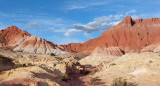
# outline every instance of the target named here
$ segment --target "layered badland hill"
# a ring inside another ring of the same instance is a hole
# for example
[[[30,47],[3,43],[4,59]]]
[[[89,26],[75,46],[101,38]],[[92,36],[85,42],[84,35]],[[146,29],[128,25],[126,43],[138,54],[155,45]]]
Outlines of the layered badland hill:
[[[87,41],[83,43],[71,43],[66,45],[62,45],[66,50],[71,51],[72,51],[89,55],[89,54],[100,55],[122,55],[126,53],[133,52],[141,52],[148,51],[159,52],[160,50],[160,46],[159,48],[160,43],[160,39],[159,41],[160,35],[160,18],[141,19],[139,19],[133,20],[130,16],[126,16],[125,19],[116,26],[114,26],[110,29],[105,31],[98,37]]]
[[[9,47],[13,49],[13,51],[23,52],[38,53],[46,54],[50,54],[52,53],[56,55],[62,54],[66,53],[65,52],[61,46],[58,46],[58,45],[51,42],[45,40],[36,36],[33,36],[29,34],[29,33],[25,31],[21,31],[18,27],[14,26],[10,26],[12,27],[9,27],[5,29],[0,31],[0,47]]]

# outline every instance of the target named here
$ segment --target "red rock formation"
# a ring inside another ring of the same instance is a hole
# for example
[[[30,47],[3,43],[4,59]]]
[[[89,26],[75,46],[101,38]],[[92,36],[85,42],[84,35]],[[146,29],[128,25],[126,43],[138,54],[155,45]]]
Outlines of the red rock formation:
[[[78,47],[81,47],[82,45],[82,43],[70,43],[66,45],[62,45],[62,48],[63,46],[65,50],[66,49],[68,51],[73,52],[77,52],[78,51]]]
[[[24,31],[21,31],[18,27],[14,26],[10,26],[12,27],[8,27],[8,28],[1,31],[0,32],[0,47],[12,47],[14,51],[28,52],[35,53],[39,53],[48,54],[53,53],[57,55],[59,54],[63,54],[66,52],[62,49],[63,48],[53,43],[40,38],[35,36],[31,36],[28,32]]]
[[[117,53],[115,53],[115,50],[111,50],[113,46],[114,47],[119,48],[118,53],[119,51],[123,52],[118,55],[121,55],[122,53],[135,52],[147,51],[151,50],[155,52],[159,52],[160,50],[160,29],[160,18],[141,19],[131,20],[133,19],[129,16],[128,15],[125,19],[116,26],[115,26],[110,29],[105,31],[98,37],[94,39],[89,40],[81,44],[77,44],[73,43],[67,45],[63,45],[63,46],[66,50],[78,52],[86,54],[90,54],[98,47],[104,48],[105,54],[117,55]],[[95,50],[98,52],[100,52],[99,51]],[[99,50],[101,51],[103,50]],[[105,49],[106,48],[108,49]]]
[[[19,40],[19,39],[27,36],[31,36],[28,32],[24,31],[21,31],[18,27],[14,26],[10,26],[12,27],[8,27],[7,29],[0,31],[0,43],[4,46],[16,46],[14,45],[18,42],[16,41]]]

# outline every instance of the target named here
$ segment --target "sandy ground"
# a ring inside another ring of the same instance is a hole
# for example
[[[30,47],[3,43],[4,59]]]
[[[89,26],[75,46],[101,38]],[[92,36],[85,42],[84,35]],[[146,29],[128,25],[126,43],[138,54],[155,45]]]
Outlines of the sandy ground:
[[[160,55],[159,53],[147,52],[143,52],[141,53],[129,53],[123,56],[119,57],[115,59],[106,57],[107,58],[103,57],[102,58],[98,56],[99,57],[91,56],[87,57],[80,61],[80,62],[84,64],[99,65],[101,64],[103,66],[101,70],[94,75],[94,77],[100,77],[103,82],[106,82],[106,85],[109,86],[112,84],[113,79],[120,77],[122,77],[125,79],[127,79],[129,85],[130,84],[132,86],[160,86]],[[89,61],[90,60],[85,60],[87,59],[91,59],[90,62],[93,59],[97,60],[92,63],[87,61]]]

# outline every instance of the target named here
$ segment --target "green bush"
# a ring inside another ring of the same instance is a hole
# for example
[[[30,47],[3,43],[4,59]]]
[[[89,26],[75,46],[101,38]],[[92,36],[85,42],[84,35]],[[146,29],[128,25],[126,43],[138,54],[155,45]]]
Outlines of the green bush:
[[[126,79],[124,79],[121,77],[117,78],[116,77],[113,81],[113,82],[112,86],[127,86],[127,82]]]

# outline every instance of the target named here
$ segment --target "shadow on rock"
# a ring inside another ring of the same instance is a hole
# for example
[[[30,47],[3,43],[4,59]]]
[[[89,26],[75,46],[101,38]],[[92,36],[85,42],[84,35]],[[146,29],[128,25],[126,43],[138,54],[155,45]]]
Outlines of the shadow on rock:
[[[62,72],[56,69],[54,71],[47,69],[49,68],[44,68],[44,67],[42,68],[46,70],[50,72],[48,73],[39,73],[31,72],[33,73],[35,77],[42,79],[49,79],[51,81],[55,81],[58,76],[57,77],[57,73],[61,73]]]
[[[38,66],[47,72],[50,73],[54,73],[56,71],[61,72],[57,70],[54,71],[44,66]]]
[[[26,85],[18,84],[0,84],[0,86],[24,86]]]
[[[49,86],[49,84],[44,82],[38,82],[38,84],[37,82],[38,86]]]
[[[137,86],[139,85],[135,83],[131,83],[131,82],[126,85],[128,86]]]
[[[13,67],[14,69],[14,63],[12,62],[13,60],[9,58],[5,57],[1,55],[0,56],[0,72],[12,69]]]

